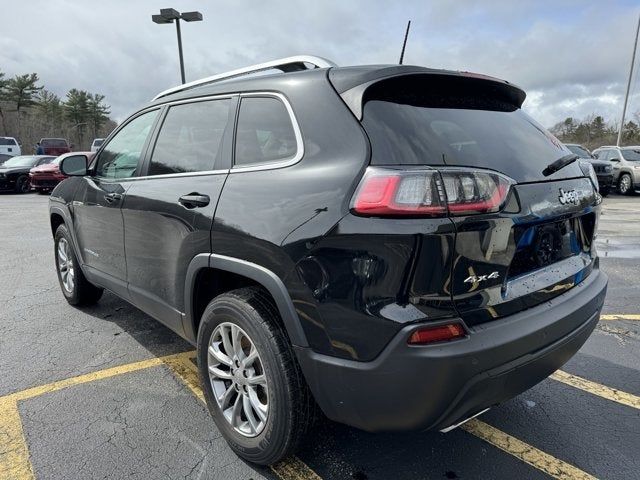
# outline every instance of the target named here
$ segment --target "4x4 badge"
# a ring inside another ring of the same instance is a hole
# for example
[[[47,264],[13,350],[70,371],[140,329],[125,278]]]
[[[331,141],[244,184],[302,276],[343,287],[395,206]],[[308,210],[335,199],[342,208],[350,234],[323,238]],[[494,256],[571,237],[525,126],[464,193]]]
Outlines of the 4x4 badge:
[[[464,283],[477,283],[490,279],[495,279],[499,278],[499,272],[495,271],[491,273],[486,275],[471,275],[464,280]]]
[[[579,204],[580,200],[580,193],[574,189],[565,192],[561,187],[559,190],[560,195],[558,197],[561,204],[564,205],[571,203],[577,205]]]

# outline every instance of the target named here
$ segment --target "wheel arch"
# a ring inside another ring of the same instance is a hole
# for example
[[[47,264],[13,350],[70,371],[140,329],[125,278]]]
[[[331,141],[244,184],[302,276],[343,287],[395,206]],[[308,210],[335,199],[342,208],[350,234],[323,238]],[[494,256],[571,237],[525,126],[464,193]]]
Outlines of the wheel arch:
[[[308,343],[289,293],[281,279],[273,272],[259,265],[236,258],[214,254],[200,254],[193,258],[188,267],[185,285],[185,311],[183,319],[183,326],[186,339],[195,343],[201,316],[204,309],[198,305],[198,284],[204,274],[219,276],[228,279],[233,279],[233,286],[216,291],[207,291],[205,295],[209,300],[218,294],[240,287],[254,285],[264,288],[272,297],[280,315],[283,325],[292,344],[296,346],[307,347]]]

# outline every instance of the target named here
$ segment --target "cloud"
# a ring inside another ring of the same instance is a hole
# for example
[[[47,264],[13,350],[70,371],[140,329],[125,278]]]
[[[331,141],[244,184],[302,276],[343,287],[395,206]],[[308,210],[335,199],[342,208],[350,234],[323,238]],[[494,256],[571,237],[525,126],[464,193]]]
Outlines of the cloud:
[[[330,58],[342,65],[397,62],[407,19],[412,19],[412,28],[404,63],[487,73],[515,82],[529,93],[523,108],[548,127],[568,116],[581,118],[597,112],[612,120],[620,115],[638,8],[631,2],[621,0],[589,4],[576,0],[540,1],[422,1],[395,2],[358,0],[347,2],[335,0],[319,2],[274,0],[259,3],[251,0],[181,1],[173,5],[184,11],[201,10],[205,21],[182,25],[187,76],[189,80],[250,64],[299,53],[312,53]],[[0,68],[9,75],[36,71],[48,89],[62,96],[73,87],[106,95],[114,116],[120,121],[160,91],[180,82],[174,25],[153,25],[149,16],[167,4],[149,0],[96,2],[32,0],[3,5],[4,18],[29,19],[25,22],[5,22],[0,36]],[[640,97],[633,95],[629,112],[640,110]]]

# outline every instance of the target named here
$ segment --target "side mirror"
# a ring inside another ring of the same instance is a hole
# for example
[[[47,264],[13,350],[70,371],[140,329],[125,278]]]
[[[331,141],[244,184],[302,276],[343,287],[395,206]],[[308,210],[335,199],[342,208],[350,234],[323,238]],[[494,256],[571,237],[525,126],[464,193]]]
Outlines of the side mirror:
[[[83,176],[87,175],[88,163],[88,157],[85,155],[74,155],[63,158],[60,163],[59,168],[62,173],[68,176]]]

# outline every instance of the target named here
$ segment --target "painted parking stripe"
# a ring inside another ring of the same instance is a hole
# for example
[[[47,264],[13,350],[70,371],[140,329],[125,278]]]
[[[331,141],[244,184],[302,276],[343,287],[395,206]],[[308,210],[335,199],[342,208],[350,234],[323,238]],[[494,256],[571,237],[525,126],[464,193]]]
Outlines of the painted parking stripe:
[[[560,370],[558,370],[549,377],[553,379],[589,393],[633,408],[640,409],[640,397],[623,391],[612,388]]]
[[[32,466],[29,458],[29,454],[16,401],[14,400],[0,400],[0,478],[4,479],[25,480],[32,480],[34,477]]]
[[[579,469],[508,434],[488,424],[476,419],[474,419],[459,427],[466,431],[543,472],[554,478],[562,480],[593,480],[595,477]]]
[[[640,321],[640,315],[638,314],[608,314],[606,315],[602,315],[600,316],[600,320],[606,320],[604,321],[615,320],[623,320]]]
[[[174,358],[165,359],[164,362],[184,383],[194,394],[201,402],[206,403],[199,379],[197,368],[192,361],[195,357],[195,352],[192,352],[188,355]],[[281,480],[322,480],[321,477],[297,457],[292,456],[269,467]]]

